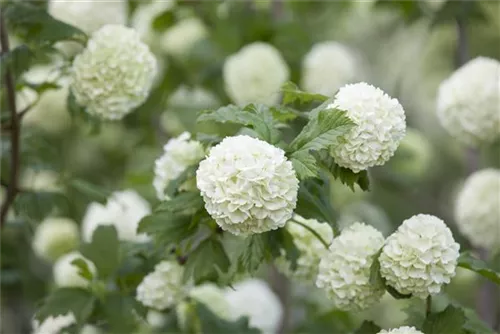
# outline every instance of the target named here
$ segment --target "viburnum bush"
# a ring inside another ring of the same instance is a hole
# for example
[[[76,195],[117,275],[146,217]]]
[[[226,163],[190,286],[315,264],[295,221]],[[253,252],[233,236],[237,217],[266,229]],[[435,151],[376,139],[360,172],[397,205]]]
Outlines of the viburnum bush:
[[[495,3],[440,1],[371,2],[229,1],[49,1],[5,1],[1,3],[1,133],[2,137],[1,276],[2,301],[1,333],[187,333],[492,334],[498,328],[500,289],[500,171],[499,163],[500,67],[497,53],[468,60],[467,25],[472,19],[489,23],[487,13],[500,9]],[[449,24],[458,27],[455,73],[451,71],[451,52],[434,41],[436,31],[450,35]],[[488,36],[477,40],[489,45],[500,39]]]

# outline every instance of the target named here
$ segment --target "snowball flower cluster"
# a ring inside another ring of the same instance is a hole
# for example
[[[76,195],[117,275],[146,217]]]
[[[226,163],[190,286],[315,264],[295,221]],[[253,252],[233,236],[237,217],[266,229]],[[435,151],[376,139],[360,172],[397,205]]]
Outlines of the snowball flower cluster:
[[[73,63],[71,89],[77,101],[80,105],[86,106],[86,110],[91,114],[104,119],[117,120],[122,118],[145,101],[149,93],[156,75],[156,59],[145,44],[141,41],[139,36],[135,30],[118,25],[106,25],[93,34],[84,51],[77,55]]]
[[[163,149],[164,151],[162,156],[155,161],[155,168],[154,172],[155,176],[153,183],[157,196],[159,200],[168,200],[169,198],[165,193],[166,190],[170,182],[178,177],[189,167],[199,162],[205,155],[204,149],[201,143],[195,140],[190,140],[191,136],[189,132],[184,132],[179,136],[168,141]],[[192,190],[197,188],[193,185],[184,183],[183,188],[186,190]]]
[[[76,318],[72,312],[68,312],[67,314],[55,316],[49,316],[40,324],[38,320],[34,320],[32,324],[33,328],[33,334],[58,334],[62,332],[62,330],[76,323]]]
[[[500,62],[491,58],[477,57],[464,65],[457,70],[440,85],[437,98],[437,115],[443,127],[455,138],[468,145],[476,145],[482,142],[493,142],[500,134]]]
[[[79,242],[79,229],[77,223],[70,219],[59,217],[52,217],[44,220],[37,227],[33,236],[32,245],[35,254],[44,259],[50,261],[54,261],[60,256],[76,248]]]
[[[208,34],[207,30],[203,23],[197,18],[187,18],[182,20],[172,27],[166,30],[161,39],[160,43],[164,52],[175,57],[182,57],[187,56],[196,43],[204,39]]]
[[[329,96],[334,95],[341,86],[353,82],[358,76],[358,71],[359,65],[355,55],[349,48],[340,43],[329,41],[315,44],[303,60],[302,69],[302,85],[304,90]]]
[[[94,263],[87,259],[81,254],[75,251],[62,256],[57,261],[54,265],[53,270],[53,276],[55,284],[60,287],[87,287],[89,284],[89,280],[83,277],[79,274],[80,270],[77,266],[72,264],[73,260],[82,259],[87,265],[87,267],[94,276],[97,272]]]
[[[154,271],[146,276],[144,278],[137,288],[137,292],[136,299],[144,305],[157,310],[164,310],[176,304],[185,294],[185,288],[183,284],[183,267],[176,262],[172,261],[163,261],[156,265]]]
[[[333,103],[327,107],[335,108],[345,111],[347,116],[356,124],[342,139],[339,145],[333,147],[331,153],[337,164],[350,169],[356,173],[376,165],[382,165],[391,158],[405,134],[406,124],[404,111],[398,100],[390,97],[381,90],[366,83],[349,84],[341,88],[336,95]]]
[[[287,222],[285,228],[289,231],[293,238],[294,243],[300,252],[300,256],[297,260],[297,267],[295,271],[291,270],[289,261],[283,256],[277,259],[277,265],[279,270],[288,275],[298,280],[305,282],[313,282],[317,275],[319,262],[321,257],[327,250],[321,241],[309,230],[301,224],[306,226],[319,234],[321,238],[329,244],[333,238],[333,231],[331,227],[328,223],[321,223],[314,219],[305,219],[299,215],[294,215],[291,221]],[[293,221],[299,222],[300,224],[294,223]]]
[[[137,230],[140,220],[151,212],[151,208],[148,202],[133,190],[124,190],[112,194],[105,205],[95,202],[92,203],[88,206],[82,222],[82,236],[84,241],[90,242],[95,229],[99,226],[104,225],[113,225],[116,229],[120,240],[139,242],[144,242],[149,240],[146,234],[137,234]]]
[[[382,234],[374,228],[366,224],[357,222],[342,230],[341,234],[333,240],[328,252],[323,255],[319,264],[319,270],[316,282],[317,287],[324,289],[337,308],[348,311],[350,310],[357,311],[365,309],[373,305],[380,300],[385,292],[384,286],[382,282],[373,285],[370,281],[370,269],[376,255],[384,243],[384,238]]]
[[[491,168],[478,171],[469,176],[457,197],[455,208],[455,218],[459,229],[476,247],[483,247],[487,249],[493,249],[500,246],[500,170]]]
[[[78,1],[72,0],[50,0],[48,6],[48,11],[51,16],[66,23],[77,27],[86,33],[92,33],[107,24],[126,24],[127,18],[127,0],[121,0],[106,1],[94,0]]]
[[[424,299],[428,296],[439,293],[443,284],[448,283],[455,274],[460,245],[455,241],[450,230],[442,220],[432,215],[419,214],[404,221],[397,230],[387,239],[379,258],[381,275],[385,278],[387,284],[396,289],[399,293],[407,295],[409,294]]]
[[[415,327],[404,326],[395,329],[387,330],[383,330],[378,333],[379,334],[425,334],[423,333],[415,328]]]
[[[289,79],[290,71],[285,61],[277,49],[272,46],[272,45],[260,42],[255,42],[244,47],[238,52],[232,55],[226,59],[223,69],[223,75],[226,91],[230,98],[236,103],[240,105],[244,105],[250,103],[260,103],[271,105],[278,103],[280,87]]]
[[[292,163],[288,161],[283,150],[261,140],[246,135],[225,138],[221,143],[212,148],[207,158],[201,162],[196,174],[197,186],[203,197],[207,211],[222,229],[237,235],[247,235],[264,232],[282,227],[291,218],[297,202],[298,182]]]
[[[202,87],[197,86],[193,87],[189,87],[182,85],[172,93],[168,100],[168,108],[176,110],[179,109],[193,109],[198,110],[213,107],[217,107],[220,103],[216,95]]]
[[[225,296],[230,306],[231,318],[235,320],[243,316],[249,317],[249,323],[250,327],[254,327],[266,334],[276,333],[280,325],[283,314],[283,308],[278,298],[264,281],[256,279],[250,279],[234,285],[234,290],[230,288],[226,289]]]

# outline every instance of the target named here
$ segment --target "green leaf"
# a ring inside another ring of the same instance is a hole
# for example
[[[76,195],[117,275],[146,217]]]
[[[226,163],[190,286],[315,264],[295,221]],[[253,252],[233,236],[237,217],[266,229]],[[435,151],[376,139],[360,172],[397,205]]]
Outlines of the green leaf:
[[[421,329],[426,317],[425,310],[425,306],[422,305],[422,303],[416,303],[412,302],[414,303],[407,303],[407,304],[403,310],[406,314],[405,324],[408,325],[414,326],[418,329],[421,330]]]
[[[272,106],[274,107],[270,107],[270,110],[274,119],[280,122],[286,122],[291,121],[297,118],[300,114],[299,112],[287,107],[281,106]]]
[[[371,285],[379,284],[377,283],[383,281],[383,279],[380,272],[380,266],[379,257],[382,251],[382,249],[380,249],[375,256],[371,266],[370,269],[370,276],[369,281]]]
[[[165,190],[165,194],[170,197],[174,197],[175,196],[179,193],[179,189],[184,183],[190,179],[195,177],[196,173],[196,171],[198,168],[198,164],[196,164],[186,168],[176,179],[170,181],[166,189]]]
[[[473,1],[451,1],[449,0],[444,2],[444,3],[434,15],[431,22],[432,27],[442,24],[450,23],[454,23],[457,19],[461,19],[468,22],[481,21],[487,21],[488,16],[483,7],[480,3]]]
[[[200,133],[200,132],[196,134],[196,140],[204,144],[204,145],[211,146],[218,143],[223,140],[223,138],[219,136],[212,134]]]
[[[115,226],[101,225],[96,228],[92,236],[92,241],[89,243],[84,243],[81,247],[81,251],[82,255],[94,263],[97,269],[98,275],[101,279],[109,278],[118,268],[120,264],[119,251],[119,244],[117,232]]]
[[[90,281],[93,279],[93,274],[90,269],[86,261],[85,261],[81,258],[77,258],[70,263],[78,268],[78,274],[82,277]]]
[[[196,313],[197,314],[201,324],[201,333],[234,334],[256,334],[261,332],[257,329],[251,328],[249,324],[249,319],[246,317],[242,317],[234,321],[230,321],[220,318],[209,309],[208,307],[201,303],[195,303]]]
[[[237,260],[238,264],[238,269],[243,272],[253,273],[253,272],[257,271],[260,266],[264,261],[266,257],[267,248],[267,239],[265,234],[253,234],[245,239],[243,245],[243,249]]]
[[[370,321],[364,321],[360,327],[353,333],[356,334],[375,334],[379,333],[382,329],[374,323]]]
[[[475,310],[457,305],[453,305],[461,308],[464,312],[466,317],[466,322],[463,327],[468,333],[477,334],[498,334],[488,326],[478,315]]]
[[[318,171],[319,167],[317,165],[316,160],[313,155],[309,152],[305,151],[298,151],[293,154],[290,158],[291,162],[299,180],[304,180],[308,178],[313,178],[319,176]]]
[[[188,258],[185,264],[184,278],[185,282],[191,278],[196,285],[204,281],[216,281],[218,277],[218,270],[225,272],[229,269],[230,261],[221,243],[213,238],[209,238],[201,242],[195,250],[188,254]]]
[[[169,10],[166,11],[158,15],[153,19],[152,26],[153,30],[157,32],[162,32],[169,28],[170,27],[175,24],[175,16],[173,11]]]
[[[283,104],[290,104],[296,102],[302,103],[317,102],[323,102],[329,99],[327,98],[329,97],[319,94],[305,92],[299,89],[299,87],[292,82],[287,82],[281,86],[281,91],[283,94]]]
[[[300,250],[299,250],[294,242],[293,237],[290,232],[286,229],[282,228],[284,229],[280,229],[280,232],[282,236],[282,246],[285,252],[285,258],[289,261],[291,270],[294,271],[297,269],[297,263],[298,259],[300,256]]]
[[[492,269],[488,267],[487,263],[473,256],[469,250],[465,252],[461,253],[458,259],[458,266],[464,268],[471,270],[493,282],[500,285],[500,273],[496,272]]]
[[[385,8],[392,9],[401,13],[404,19],[409,23],[413,22],[422,17],[425,13],[420,0],[393,0],[389,1],[385,0],[378,0],[375,4],[376,8]]]
[[[199,192],[183,192],[177,196],[167,201],[162,202],[155,208],[155,212],[161,212],[166,211],[171,213],[180,214],[187,214],[185,215],[193,214],[200,209],[204,207],[204,202]]]
[[[4,13],[7,25],[28,42],[35,44],[49,44],[60,41],[69,40],[82,43],[86,42],[87,38],[86,34],[79,29],[63,22],[55,19],[47,13],[44,9],[27,3],[19,2],[9,4],[6,8]]]
[[[25,191],[18,194],[15,199],[14,206],[15,210],[19,213],[20,216],[32,219],[36,221],[40,221],[55,212],[59,213],[68,211],[69,203],[67,198],[61,192],[39,192]]]
[[[140,307],[134,297],[130,296],[124,296],[117,293],[113,293],[106,296],[106,298],[102,306],[103,312],[108,323],[111,328],[111,333],[133,333],[135,328],[137,327],[137,311]]]
[[[106,203],[108,198],[111,196],[112,192],[93,184],[81,179],[75,179],[70,181],[68,185],[72,188],[81,193],[87,196],[94,201],[101,203]]]
[[[12,74],[14,78],[18,78],[25,72],[29,69],[32,64],[35,54],[25,45],[21,45],[17,47],[6,53],[2,53],[0,57],[0,76],[3,78],[7,69],[10,69]]]
[[[192,217],[172,214],[171,212],[165,211],[160,212],[156,212],[143,218],[139,223],[138,232],[147,234],[153,238],[157,247],[165,249],[182,241],[192,235],[197,231],[198,224]]]
[[[386,284],[385,286],[386,290],[393,298],[398,299],[408,299],[412,297],[412,295],[410,294],[406,295],[399,292],[394,288],[391,286]]]
[[[463,327],[465,325],[466,319],[464,311],[454,306],[450,305],[443,311],[438,313],[433,313],[429,315],[423,325],[422,331],[427,334],[465,334]]]
[[[94,308],[96,300],[89,290],[78,288],[60,288],[51,293],[44,301],[42,306],[41,306],[34,317],[42,323],[47,318],[51,316],[64,315],[71,311],[74,314],[78,324],[83,324],[90,316]]]

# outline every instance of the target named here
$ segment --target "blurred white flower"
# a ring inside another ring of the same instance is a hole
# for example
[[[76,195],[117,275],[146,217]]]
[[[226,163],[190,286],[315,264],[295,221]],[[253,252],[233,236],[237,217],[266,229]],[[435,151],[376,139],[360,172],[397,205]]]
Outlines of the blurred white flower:
[[[140,220],[151,212],[151,208],[148,202],[133,190],[126,190],[113,193],[108,200],[106,206],[96,202],[90,203],[82,220],[82,237],[85,242],[90,242],[95,229],[99,226],[104,225],[113,225],[116,229],[120,240],[139,242],[145,242],[150,239],[144,234],[137,234],[137,230]]]
[[[59,287],[86,287],[90,284],[89,280],[83,277],[79,273],[80,269],[75,265],[71,264],[74,260],[81,259],[86,263],[88,268],[93,275],[97,274],[96,273],[96,268],[93,262],[87,259],[82,255],[78,252],[75,251],[64,255],[59,258],[53,267],[53,276],[55,284]]]
[[[379,334],[425,334],[423,333],[415,328],[415,327],[404,326],[395,329],[387,330],[383,330],[378,333]]]
[[[410,294],[424,300],[427,296],[439,293],[443,284],[447,284],[455,274],[460,245],[455,241],[450,230],[442,220],[432,215],[418,214],[404,221],[399,227],[386,241],[379,258],[381,275],[385,278],[387,284],[393,287],[401,294]]]
[[[162,312],[157,311],[153,309],[152,309],[148,311],[146,318],[149,325],[154,328],[160,328],[166,325],[167,321],[166,315]]]
[[[437,114],[442,126],[456,139],[468,145],[477,145],[483,142],[493,142],[500,134],[500,62],[491,58],[477,57],[456,70],[451,76],[442,82],[439,88],[437,99]]]
[[[257,279],[249,279],[234,285],[234,290],[230,288],[226,289],[225,295],[230,307],[231,318],[235,320],[243,316],[249,317],[249,325],[260,330],[265,334],[271,334],[277,332],[283,316],[283,308],[278,298],[264,281]]]
[[[293,237],[293,242],[300,252],[300,256],[297,260],[297,267],[295,271],[291,270],[289,261],[283,255],[276,260],[277,268],[285,274],[303,282],[313,283],[318,273],[318,266],[322,255],[328,251],[322,243],[310,230],[292,221],[288,221],[285,227]],[[321,223],[314,219],[305,219],[298,215],[294,215],[291,219],[305,225],[317,233],[330,245],[333,238],[333,231],[331,227],[328,223]]]
[[[59,182],[59,175],[55,172],[51,170],[40,170],[26,169],[22,174],[20,180],[20,186],[25,189],[28,189],[37,192],[61,192],[62,190],[61,186]]]
[[[168,109],[188,109],[199,110],[208,108],[213,107],[217,107],[220,103],[217,97],[211,92],[201,87],[189,87],[182,85],[174,91],[168,100]]]
[[[291,164],[287,159],[283,150],[261,140],[247,136],[226,137],[222,142],[212,148],[207,158],[200,163],[196,176],[197,186],[200,190],[205,202],[205,207],[208,212],[221,228],[236,235],[247,235],[264,232],[282,227],[291,217],[296,206],[298,189],[298,180]]]
[[[106,25],[93,34],[84,51],[77,55],[73,63],[71,89],[78,103],[84,106],[90,114],[104,119],[117,120],[122,118],[144,102],[148,96],[157,72],[156,60],[146,44],[141,41],[139,35],[132,29],[117,25]]]
[[[196,43],[204,39],[208,34],[208,32],[202,21],[195,17],[183,19],[172,27],[166,30],[161,38],[161,46],[164,52],[178,58],[187,56]]]
[[[50,0],[48,6],[48,11],[53,17],[66,23],[77,27],[86,33],[92,33],[107,24],[126,24],[127,18],[127,0],[110,0],[106,1],[96,0],[77,1],[73,0]]]
[[[329,41],[315,44],[303,60],[302,69],[302,87],[307,91],[322,94],[328,96],[332,96],[337,92],[339,88],[346,84],[353,82],[359,75],[358,71],[359,67],[359,62],[352,50],[338,42]]]
[[[79,242],[79,226],[72,220],[67,218],[57,217],[49,217],[39,224],[36,229],[33,237],[32,244],[33,249],[36,255],[48,261],[54,261],[62,255],[76,248]]]
[[[477,171],[468,177],[456,200],[455,211],[455,217],[457,225],[462,234],[468,238],[474,246],[493,250],[500,247],[500,170],[490,168]]]
[[[363,223],[357,222],[344,229],[338,237],[334,238],[328,252],[322,255],[319,265],[319,272],[316,281],[316,285],[320,288],[324,289],[337,308],[348,311],[350,310],[359,311],[367,308],[373,305],[379,301],[385,292],[384,286],[382,282],[373,285],[370,281],[370,269],[376,255],[384,243],[384,238],[382,234],[374,228]]]
[[[431,166],[433,158],[433,148],[431,143],[427,137],[421,132],[415,129],[407,128],[405,137],[402,140],[394,156],[389,163],[393,171],[408,178],[412,178],[419,179],[426,175]]]
[[[153,28],[153,24],[155,19],[164,13],[173,9],[175,5],[175,0],[154,0],[148,3],[141,3],[134,12],[131,21],[132,27],[136,30],[143,41],[151,46],[155,46],[160,37],[160,33]]]
[[[346,111],[347,116],[356,124],[341,140],[339,145],[332,147],[331,153],[337,164],[350,169],[356,173],[376,165],[382,165],[391,158],[405,134],[406,124],[404,111],[398,100],[390,97],[378,88],[362,82],[343,86],[336,95],[333,103],[327,107]]]
[[[205,152],[201,143],[195,140],[191,140],[191,133],[185,132],[179,136],[169,140],[163,149],[164,151],[162,156],[155,161],[155,168],[154,172],[155,176],[153,183],[157,196],[159,200],[168,200],[169,198],[165,193],[166,190],[170,182],[178,177],[189,167],[197,163],[204,158]],[[180,186],[184,189],[182,190],[196,190],[196,185],[188,182]]]
[[[33,328],[33,334],[60,334],[64,328],[66,328],[76,323],[76,318],[72,312],[68,312],[67,314],[63,315],[54,316],[50,316],[47,318],[40,324],[38,320],[33,320],[32,326]]]
[[[256,42],[247,45],[237,52],[226,59],[223,69],[223,76],[225,84],[225,89],[229,97],[238,105],[244,105],[250,103],[260,103],[272,105],[278,102],[280,96],[279,92],[282,85],[289,79],[290,73],[288,66],[279,51],[272,45],[260,42]]]
[[[99,328],[93,325],[87,325],[89,324],[85,325],[84,325],[79,334],[101,334],[102,332]]]
[[[341,210],[337,223],[341,230],[353,224],[353,223],[361,221],[372,226],[382,233],[384,236],[388,235],[394,230],[389,218],[382,208],[365,201],[355,201]]]
[[[184,268],[174,261],[163,261],[156,265],[154,271],[145,276],[143,280],[137,288],[136,299],[144,305],[160,311],[173,306],[181,300],[186,295],[186,288],[183,282],[183,272]]]

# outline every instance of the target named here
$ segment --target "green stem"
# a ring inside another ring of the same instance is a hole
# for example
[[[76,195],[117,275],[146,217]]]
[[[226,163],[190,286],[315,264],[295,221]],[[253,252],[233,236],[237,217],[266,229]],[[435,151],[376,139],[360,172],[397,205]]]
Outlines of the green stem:
[[[297,221],[292,218],[290,221],[299,225],[303,227],[314,235],[324,246],[327,250],[329,248],[329,244],[313,229],[310,227],[302,223]]]
[[[432,306],[432,299],[431,295],[429,295],[426,300],[426,317],[427,317],[431,314]]]

